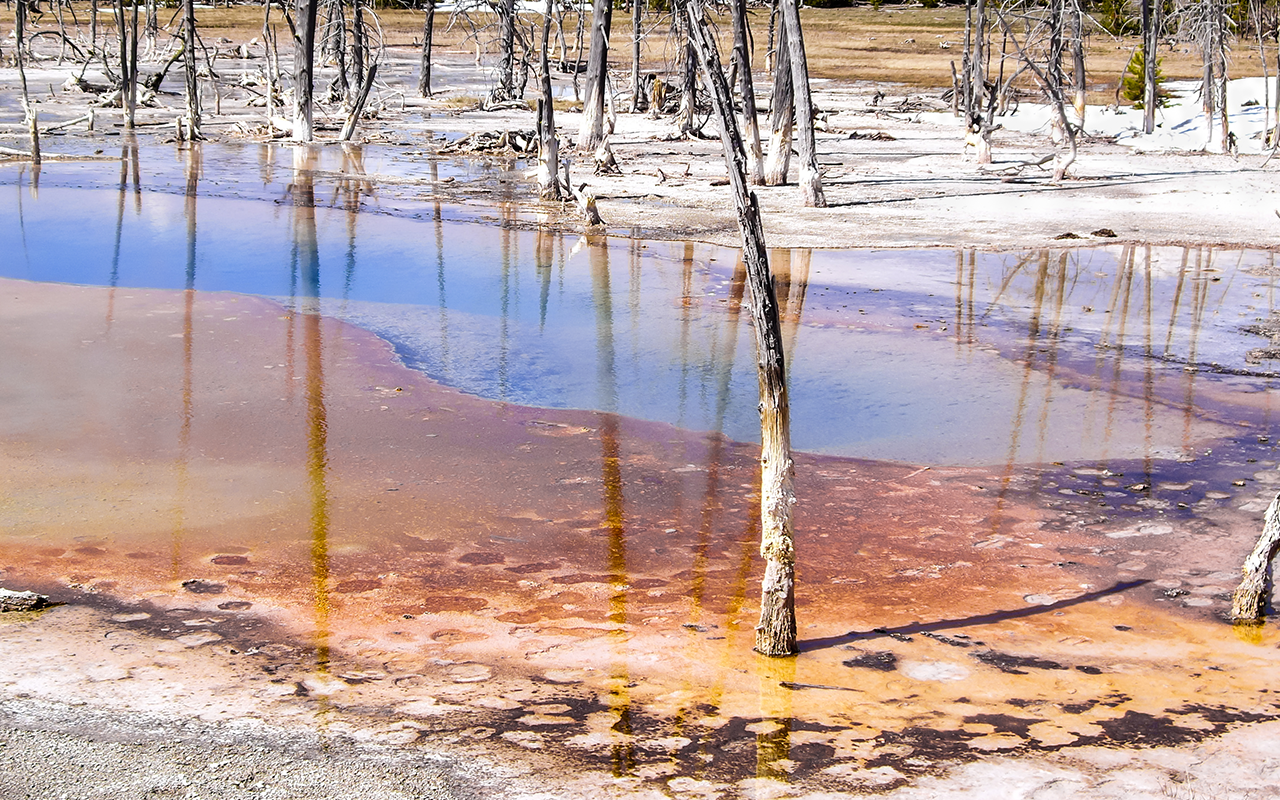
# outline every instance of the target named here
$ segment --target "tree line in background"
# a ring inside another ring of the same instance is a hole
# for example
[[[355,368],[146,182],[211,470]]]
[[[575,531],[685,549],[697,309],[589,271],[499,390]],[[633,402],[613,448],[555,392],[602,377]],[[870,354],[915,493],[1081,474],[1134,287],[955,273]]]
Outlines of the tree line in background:
[[[614,163],[606,143],[610,126],[619,111],[674,115],[681,135],[699,135],[710,114],[709,95],[698,87],[686,0],[545,0],[545,5],[513,0],[457,0],[442,10],[436,1],[268,0],[263,6],[264,86],[257,90],[271,127],[303,141],[313,139],[316,63],[334,67],[334,77],[321,100],[341,106],[347,116],[342,138],[349,139],[373,88],[384,45],[377,7],[411,7],[423,12],[418,92],[432,95],[432,47],[438,25],[464,34],[463,43],[481,54],[496,53],[496,77],[485,103],[491,109],[526,102],[531,77],[545,107],[537,114],[541,131],[554,130],[549,70],[567,73],[585,116],[577,146],[593,153],[601,170]],[[1162,102],[1160,52],[1182,42],[1194,46],[1203,64],[1201,92],[1208,144],[1227,152],[1235,145],[1224,110],[1232,48],[1246,42],[1257,49],[1265,78],[1280,68],[1280,0],[969,0],[948,5],[965,10],[963,56],[953,65],[952,108],[965,118],[968,141],[978,161],[987,162],[996,118],[1016,108],[1016,99],[1033,89],[1055,110],[1055,137],[1063,146],[1055,161],[1055,176],[1063,178],[1073,161],[1075,137],[1083,125],[1089,77],[1086,61],[1090,37],[1138,36],[1116,99],[1146,108],[1145,131],[1153,132]],[[58,0],[16,0],[21,53],[35,36],[56,38],[60,56],[99,67],[119,93],[111,98],[132,126],[138,102],[148,102],[171,67],[181,62],[185,76],[186,112],[176,127],[183,138],[199,138],[202,114],[200,80],[204,78],[219,103],[218,48],[201,40],[192,0],[150,0],[80,3],[79,13],[88,15],[87,39],[74,5]],[[804,53],[796,2],[723,0],[710,6],[731,29],[727,71],[742,124],[750,180],[771,185],[784,182],[794,145],[807,205],[823,203],[807,122],[814,111],[806,88],[795,81],[795,65]],[[767,36],[765,67],[771,83],[768,108],[757,107],[751,56],[758,33]],[[609,53],[614,9],[631,14],[629,53]],[[282,78],[277,37],[282,32],[292,39],[293,68],[288,80]],[[1272,144],[1280,127],[1280,92],[1269,92],[1265,103]],[[642,63],[642,44],[660,35],[665,64]],[[53,14],[57,24],[22,39],[31,20]],[[139,78],[140,45],[143,60],[160,60],[159,70]],[[759,112],[764,111],[769,130],[760,132]]]

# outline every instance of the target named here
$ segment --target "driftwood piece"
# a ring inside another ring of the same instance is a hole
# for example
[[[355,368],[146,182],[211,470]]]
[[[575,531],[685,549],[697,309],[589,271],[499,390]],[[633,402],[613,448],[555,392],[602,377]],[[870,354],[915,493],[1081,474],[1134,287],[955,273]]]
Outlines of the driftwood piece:
[[[571,187],[572,194],[578,205],[579,209],[586,219],[586,224],[590,227],[603,225],[604,222],[598,211],[595,195],[585,192],[587,184],[583,183],[580,187]]]
[[[1273,583],[1270,565],[1280,546],[1280,493],[1272,501],[1265,513],[1263,531],[1254,549],[1243,565],[1243,579],[1234,593],[1230,615],[1233,620],[1253,620],[1261,617],[1272,588]]]

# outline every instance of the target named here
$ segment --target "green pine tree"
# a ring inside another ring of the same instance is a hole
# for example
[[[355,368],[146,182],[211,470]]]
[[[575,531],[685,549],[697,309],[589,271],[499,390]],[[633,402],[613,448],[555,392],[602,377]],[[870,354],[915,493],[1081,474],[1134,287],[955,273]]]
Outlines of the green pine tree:
[[[1144,48],[1140,46],[1134,53],[1130,60],[1122,77],[1121,90],[1121,95],[1123,99],[1131,103],[1135,109],[1143,109],[1145,101],[1144,85],[1145,81],[1145,55]],[[1167,103],[1168,94],[1163,90],[1163,84],[1165,79],[1161,69],[1161,60],[1157,59],[1155,74],[1156,82],[1156,99],[1157,107],[1164,107]]]

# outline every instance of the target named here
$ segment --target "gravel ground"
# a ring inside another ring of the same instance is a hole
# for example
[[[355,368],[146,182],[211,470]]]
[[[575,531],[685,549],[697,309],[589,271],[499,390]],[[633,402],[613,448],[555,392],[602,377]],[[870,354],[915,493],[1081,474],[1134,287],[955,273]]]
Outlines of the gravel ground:
[[[457,800],[497,795],[493,778],[417,750],[378,748],[337,737],[328,737],[246,723],[212,725],[188,719],[61,705],[36,701],[8,700],[0,704],[0,796],[10,800],[49,800],[53,798],[185,798],[322,800],[358,797],[368,800],[440,799]]]

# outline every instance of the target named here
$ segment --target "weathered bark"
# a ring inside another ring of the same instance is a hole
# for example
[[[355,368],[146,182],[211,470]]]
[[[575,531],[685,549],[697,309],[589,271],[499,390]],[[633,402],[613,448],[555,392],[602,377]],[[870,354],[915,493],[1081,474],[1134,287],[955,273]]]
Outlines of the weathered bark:
[[[987,70],[988,32],[986,0],[976,0],[973,13],[971,58],[969,77],[969,93],[967,105],[967,138],[975,150],[975,158],[978,163],[992,163],[991,138],[993,131],[992,120],[989,111],[986,82]]]
[[[364,21],[364,13],[363,0],[353,0],[352,27],[352,65],[354,77],[361,91],[367,98],[367,92],[363,89],[366,82],[366,70],[369,66],[367,39]]]
[[[315,40],[318,5],[319,0],[295,0],[295,47],[294,58],[295,98],[293,139],[308,142],[313,140],[313,107],[315,48]]]
[[[1158,103],[1157,83],[1158,49],[1163,0],[1143,0],[1141,17],[1142,25],[1144,61],[1144,116],[1143,131],[1148,134],[1153,133],[1155,126],[1155,114]]]
[[[687,17],[683,15],[680,19],[682,32],[681,59],[681,90],[677,121],[678,130],[682,136],[691,136],[694,132],[697,77],[696,55],[691,42]]]
[[[1262,616],[1273,588],[1273,577],[1271,573],[1271,563],[1280,547],[1280,495],[1276,495],[1264,515],[1264,527],[1256,546],[1243,565],[1243,579],[1234,593],[1230,615],[1233,620],[1254,620]]]
[[[1050,77],[1049,71],[1037,63],[1017,39],[1003,14],[998,14],[999,22],[1008,38],[1014,45],[1023,64],[1032,71],[1040,83],[1047,99],[1056,113],[1056,125],[1062,132],[1067,149],[1066,153],[1059,151],[1054,158],[1054,181],[1062,180],[1077,157],[1077,138],[1076,131],[1067,118],[1065,98],[1061,84]]]
[[[593,0],[591,37],[586,79],[586,96],[584,102],[582,122],[577,141],[578,148],[593,153],[604,137],[604,127],[605,93],[607,89],[607,70],[608,44],[611,27],[612,3],[608,0]]]
[[[366,103],[377,72],[377,63],[371,65],[366,72],[360,90],[353,103],[350,113],[341,133],[341,141],[350,141],[358,124],[360,116]]]
[[[515,0],[500,0],[496,7],[500,30],[499,35],[500,57],[498,75],[498,84],[490,93],[490,102],[503,102],[516,99],[514,89],[514,63],[516,11]]]
[[[1074,106],[1077,125],[1083,130],[1085,121],[1087,102],[1087,78],[1085,58],[1085,44],[1086,30],[1083,11],[1079,0],[1071,0],[1072,34],[1071,48],[1074,78]]]
[[[183,0],[183,48],[185,52],[184,70],[185,74],[187,139],[194,140],[201,138],[201,114],[199,88],[196,65],[196,25],[194,9],[194,0]]]
[[[265,113],[269,132],[275,107],[276,77],[272,55],[275,49],[274,32],[270,24],[270,13],[272,0],[265,0],[264,5],[263,38],[266,64],[265,73],[266,84]]]
[[[773,88],[771,98],[770,133],[764,170],[764,181],[767,186],[785,185],[789,168],[792,145],[793,122],[792,77],[785,25],[778,27],[776,37],[776,49]]]
[[[24,64],[26,57],[24,50],[25,42],[26,4],[25,0],[19,0],[15,13],[16,61],[19,74],[23,105],[31,143],[31,159],[33,164],[39,165],[41,161],[38,122],[35,110],[30,99]]]
[[[733,28],[733,60],[736,66],[742,105],[743,134],[746,150],[749,184],[758,185],[764,184],[763,165],[763,154],[761,145],[748,39],[748,26],[746,0],[732,0]]]
[[[632,6],[633,16],[632,43],[632,69],[631,78],[632,90],[631,113],[640,113],[643,109],[641,82],[641,49],[642,27],[642,15],[644,0],[633,0]]]
[[[804,205],[808,207],[827,207],[817,160],[814,127],[814,111],[810,92],[808,68],[799,16],[798,0],[781,0],[780,5],[784,24],[787,30],[787,43],[791,65],[799,164],[798,183],[801,189]]]
[[[554,109],[548,52],[550,36],[550,26],[553,10],[553,0],[547,0],[542,25],[539,58],[539,72],[540,94],[537,111],[539,142],[538,181],[541,198],[549,200],[561,200],[559,181],[559,145],[555,130]]]
[[[699,0],[688,0],[687,10],[692,44],[720,123],[721,137],[737,212],[750,291],[750,306],[757,349],[762,438],[761,553],[766,562],[762,591],[760,620],[756,630],[756,651],[768,656],[788,656],[797,653],[794,584],[795,565],[792,508],[795,502],[789,432],[789,408],[779,314],[757,200],[747,187],[745,152],[715,44],[708,31]]]
[[[124,122],[126,129],[134,128],[137,96],[137,38],[138,4],[133,5],[131,25],[127,23],[123,0],[116,0],[114,11],[118,36],[121,77],[121,102],[124,113]]]
[[[435,9],[436,5],[435,0],[426,0],[421,61],[420,77],[418,89],[421,96],[428,97],[432,96],[431,81],[432,51]]]

